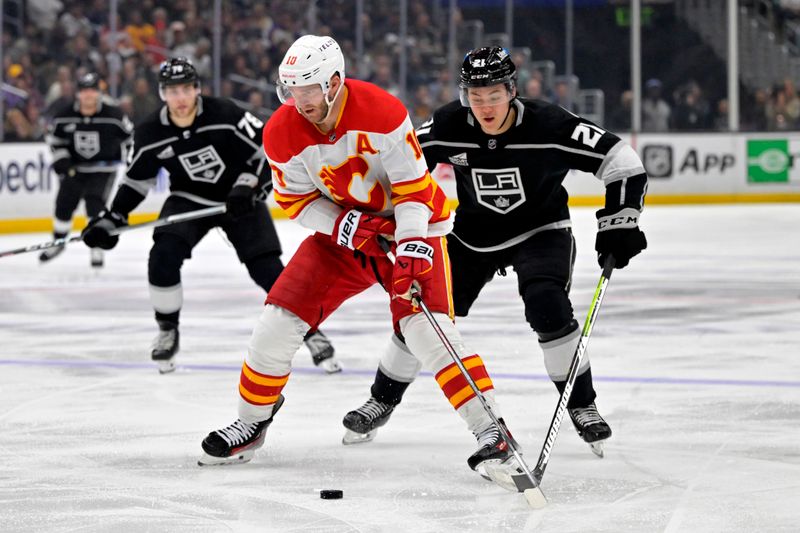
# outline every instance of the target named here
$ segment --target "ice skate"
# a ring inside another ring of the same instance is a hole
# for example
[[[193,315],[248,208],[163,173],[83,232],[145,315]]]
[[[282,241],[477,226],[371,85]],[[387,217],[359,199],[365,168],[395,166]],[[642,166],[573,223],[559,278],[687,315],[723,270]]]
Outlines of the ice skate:
[[[204,454],[198,461],[198,466],[211,466],[244,463],[251,460],[256,450],[262,446],[265,438],[266,431],[284,402],[284,398],[281,394],[273,407],[272,414],[268,420],[252,423],[248,423],[238,419],[232,424],[224,428],[212,432],[201,442]]]
[[[102,268],[104,265],[104,254],[102,249],[98,248],[92,248],[90,251],[90,261],[91,267],[96,268]]]
[[[39,256],[39,261],[43,263],[51,260],[55,258],[61,254],[65,249],[65,245],[61,245],[48,248],[41,252]]]
[[[179,332],[177,327],[164,327],[160,326],[159,332],[153,342],[151,356],[152,360],[159,364],[159,373],[164,374],[169,373],[175,370],[174,358],[179,349]]]
[[[342,367],[335,355],[334,349],[328,338],[324,334],[318,331],[306,335],[304,342],[311,353],[313,362],[317,366],[323,369],[327,374],[337,373],[342,371]]]
[[[394,406],[380,402],[371,397],[365,404],[355,410],[348,412],[343,419],[343,424],[347,430],[342,440],[343,445],[363,443],[372,441],[376,435],[378,428],[386,424],[393,411]]]
[[[568,409],[570,417],[579,435],[585,442],[589,444],[593,452],[599,457],[604,457],[604,441],[613,435],[611,429],[604,419],[598,413],[595,403],[593,401],[589,406],[577,408],[572,408]]]
[[[518,492],[517,487],[513,480],[512,476],[522,472],[515,457],[508,444],[503,438],[499,430],[494,424],[486,429],[475,434],[480,448],[468,458],[468,465],[485,479],[492,481],[508,491]],[[499,420],[503,425],[517,450],[521,450],[505,426],[504,420]]]

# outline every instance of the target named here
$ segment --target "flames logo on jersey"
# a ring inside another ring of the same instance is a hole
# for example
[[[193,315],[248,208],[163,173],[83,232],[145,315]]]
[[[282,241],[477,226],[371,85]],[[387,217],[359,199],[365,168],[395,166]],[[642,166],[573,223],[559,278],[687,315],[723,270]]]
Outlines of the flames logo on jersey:
[[[74,136],[74,146],[77,153],[86,159],[90,159],[100,152],[100,135],[98,131],[75,131]]]
[[[180,162],[190,179],[201,182],[211,183],[215,183],[219,180],[226,168],[225,164],[215,149],[211,144],[200,149],[179,156]]]
[[[335,167],[329,165],[322,168],[319,174],[323,184],[337,203],[348,206],[356,207],[365,211],[377,213],[385,209],[387,202],[387,196],[380,183],[376,180],[370,180],[366,179],[370,168],[368,163],[362,156],[350,156],[345,162]]]
[[[527,199],[522,184],[519,167],[502,169],[472,169],[472,177],[478,203],[500,214],[505,214],[522,205]]]

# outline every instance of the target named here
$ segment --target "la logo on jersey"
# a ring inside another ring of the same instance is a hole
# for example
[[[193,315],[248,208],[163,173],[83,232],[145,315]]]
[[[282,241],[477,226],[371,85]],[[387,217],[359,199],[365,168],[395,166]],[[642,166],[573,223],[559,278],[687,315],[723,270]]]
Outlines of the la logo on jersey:
[[[498,213],[505,214],[526,202],[525,192],[522,185],[519,167],[502,169],[472,169],[472,177],[478,203]]]
[[[190,179],[197,181],[209,183],[216,183],[222,175],[226,167],[224,163],[213,146],[209,145],[198,150],[188,153],[180,155],[179,159],[183,167]]]
[[[100,139],[99,132],[95,131],[76,131],[74,134],[74,145],[76,152],[86,159],[89,159],[100,152]]]

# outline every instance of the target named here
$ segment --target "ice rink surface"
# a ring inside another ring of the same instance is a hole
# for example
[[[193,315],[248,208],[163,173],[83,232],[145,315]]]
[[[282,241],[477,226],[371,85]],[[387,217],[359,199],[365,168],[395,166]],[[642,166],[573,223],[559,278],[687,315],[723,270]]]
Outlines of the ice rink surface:
[[[542,485],[550,505],[539,512],[529,509],[524,499],[480,479],[465,463],[477,446],[428,373],[420,377],[372,444],[343,447],[342,415],[366,401],[376,364],[391,331],[386,297],[377,287],[346,303],[324,326],[347,370],[331,377],[314,368],[305,347],[297,355],[284,406],[252,463],[203,469],[195,465],[204,435],[235,420],[239,367],[264,297],[218,232],[207,235],[183,270],[184,297],[178,372],[161,377],[149,360],[149,345],[156,332],[147,292],[146,264],[151,231],[127,232],[100,272],[90,271],[88,252],[79,242],[50,264],[38,265],[36,253],[0,259],[0,530],[7,532],[493,532],[497,531],[604,532],[796,532],[800,524],[800,205],[649,207],[641,219],[650,247],[626,269],[614,271],[589,347],[600,409],[614,430],[603,460],[594,456],[565,421]],[[534,465],[558,397],[546,377],[538,343],[526,324],[513,271],[486,287],[469,318],[458,321],[465,340],[488,364],[507,423]],[[583,320],[600,273],[595,261],[593,209],[572,210],[579,247],[572,298],[579,321]],[[286,261],[307,232],[292,222],[278,221]],[[1,250],[49,240],[46,234],[0,236]],[[318,489],[343,489],[343,500],[320,500]]]

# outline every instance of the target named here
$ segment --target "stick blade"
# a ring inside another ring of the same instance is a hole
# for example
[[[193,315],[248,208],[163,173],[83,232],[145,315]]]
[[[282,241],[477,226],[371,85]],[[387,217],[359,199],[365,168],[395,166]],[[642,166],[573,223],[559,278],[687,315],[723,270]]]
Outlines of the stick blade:
[[[523,493],[529,505],[532,509],[540,509],[544,508],[548,504],[547,500],[545,496],[539,487],[532,488],[524,489]]]

